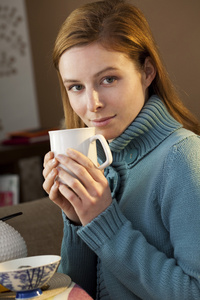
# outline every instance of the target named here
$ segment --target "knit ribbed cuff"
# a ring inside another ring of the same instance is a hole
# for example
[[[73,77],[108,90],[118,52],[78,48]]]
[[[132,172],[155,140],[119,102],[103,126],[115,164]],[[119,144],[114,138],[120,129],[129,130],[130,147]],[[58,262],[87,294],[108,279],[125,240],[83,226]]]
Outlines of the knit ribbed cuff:
[[[122,226],[127,220],[122,213],[116,201],[117,200],[113,200],[112,204],[102,213],[88,224],[85,226],[80,228],[77,232],[77,233],[82,240],[94,251],[95,251],[104,244],[105,244],[107,240],[111,239],[113,235],[115,235]]]

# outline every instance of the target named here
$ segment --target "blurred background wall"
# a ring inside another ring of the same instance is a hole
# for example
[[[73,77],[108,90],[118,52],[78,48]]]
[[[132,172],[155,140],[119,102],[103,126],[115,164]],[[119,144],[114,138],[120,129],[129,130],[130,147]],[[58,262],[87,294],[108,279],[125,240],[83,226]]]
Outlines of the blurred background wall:
[[[47,128],[58,126],[64,117],[57,75],[52,63],[52,53],[56,36],[61,25],[71,11],[84,3],[93,2],[93,0],[0,0],[0,140],[1,142],[2,126],[4,131],[9,130],[4,123],[10,124],[9,120],[13,121],[13,128],[24,130],[31,126]],[[143,11],[150,25],[168,71],[184,103],[200,121],[200,98],[199,94],[200,76],[200,0],[128,0]],[[44,192],[42,188],[42,167],[43,157],[49,149],[49,142],[46,143],[8,147],[0,146],[0,175],[5,175],[9,173],[18,175],[20,184],[20,202],[33,200],[43,196]],[[12,71],[9,75],[4,71],[8,61],[10,65],[8,69]],[[18,69],[11,67],[17,63]],[[20,57],[19,50],[23,52]],[[9,35],[5,32],[9,29]]]
[[[149,22],[167,68],[184,102],[200,120],[200,97],[199,93],[200,75],[200,58],[199,54],[200,44],[200,0],[131,0],[129,1],[141,9]],[[57,76],[51,61],[52,50],[57,33],[62,23],[72,10],[84,3],[94,1],[78,0],[25,0],[26,5],[33,60],[38,106],[40,121],[42,126],[53,126],[58,124],[63,115]]]
[[[35,84],[32,59],[30,42],[26,11],[24,3],[24,0],[0,0],[0,142],[6,132],[20,130],[28,126],[32,128],[39,126],[39,122],[36,96],[35,89]]]
[[[15,21],[21,18],[21,23],[27,27],[23,39],[25,39],[25,48],[26,54],[29,54],[29,63],[32,70],[32,74],[24,70],[24,79],[9,82],[8,89],[13,91],[13,103],[7,102],[5,86],[6,77],[0,77],[0,127],[5,124],[1,124],[2,114],[6,115],[6,121],[11,120],[13,115],[18,121],[15,127],[19,127],[23,115],[27,115],[29,121],[27,126],[31,124],[43,127],[49,127],[58,126],[63,117],[63,113],[58,81],[56,72],[52,64],[52,52],[56,36],[61,25],[72,10],[86,2],[93,2],[91,0],[0,0],[0,20],[4,20],[7,13],[7,22]],[[199,94],[200,62],[199,52],[200,46],[200,0],[128,0],[141,9],[149,22],[163,58],[168,70],[181,96],[183,101],[194,114],[200,119],[200,98]],[[0,23],[0,50],[4,41],[3,37],[3,26],[6,24]],[[19,3],[24,6],[25,16],[18,15],[19,8]],[[23,90],[24,98],[18,99],[18,94],[16,92],[19,87]],[[0,63],[0,74],[3,67],[2,61],[5,53],[1,52]],[[31,88],[27,85],[27,78],[30,77],[33,82]],[[33,117],[33,111],[35,115],[34,121],[30,123],[30,117]],[[18,26],[16,22],[12,29],[13,33]],[[18,109],[19,105],[23,114],[20,116]],[[26,88],[29,92],[28,96],[24,93]],[[22,45],[23,40],[17,43]],[[21,61],[21,69],[23,68],[22,59]],[[10,11],[7,10],[10,3]],[[4,105],[2,109],[2,101],[4,101]],[[29,105],[27,101],[31,101]],[[24,123],[20,126],[25,126]]]

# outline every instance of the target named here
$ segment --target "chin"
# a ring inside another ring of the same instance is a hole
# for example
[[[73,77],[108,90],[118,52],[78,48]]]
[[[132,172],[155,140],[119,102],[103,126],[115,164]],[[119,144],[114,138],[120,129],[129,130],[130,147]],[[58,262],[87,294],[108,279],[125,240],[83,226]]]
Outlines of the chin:
[[[105,138],[107,141],[111,141],[118,137],[120,135],[112,134],[105,134],[107,133],[103,134],[102,132],[102,134]]]
[[[117,130],[118,129],[114,130],[111,130],[107,128],[106,130],[106,128],[104,129],[96,128],[95,132],[97,133],[95,134],[100,134],[104,136],[106,140],[108,140],[109,141],[114,139],[118,137],[121,133],[120,131],[119,133],[119,129]]]

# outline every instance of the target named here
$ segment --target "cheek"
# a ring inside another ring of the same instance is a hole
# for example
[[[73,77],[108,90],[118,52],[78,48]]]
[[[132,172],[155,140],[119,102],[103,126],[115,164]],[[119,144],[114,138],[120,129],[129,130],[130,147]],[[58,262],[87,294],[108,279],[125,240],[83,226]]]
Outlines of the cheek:
[[[85,107],[82,101],[76,101],[76,99],[70,99],[69,97],[69,101],[72,108],[78,116],[82,117],[85,113]]]

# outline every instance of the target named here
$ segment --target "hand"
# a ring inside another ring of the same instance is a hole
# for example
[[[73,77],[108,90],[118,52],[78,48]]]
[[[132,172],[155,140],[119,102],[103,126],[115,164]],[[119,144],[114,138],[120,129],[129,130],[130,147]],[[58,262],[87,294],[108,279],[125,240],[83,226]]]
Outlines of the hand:
[[[70,202],[74,209],[82,225],[86,225],[88,223],[96,217],[101,213],[111,204],[112,200],[110,189],[107,180],[101,171],[94,165],[92,161],[82,154],[76,150],[68,149],[67,152],[67,156],[63,155],[59,155],[55,158],[59,161],[58,162],[75,174],[76,178],[71,175],[60,166],[57,168],[59,177],[68,184],[59,184],[59,190],[62,195]],[[68,212],[63,209],[67,215]]]
[[[73,207],[69,201],[60,193],[59,188],[60,183],[56,180],[56,179],[58,175],[58,171],[56,167],[58,167],[59,163],[54,157],[54,156],[53,152],[49,152],[45,155],[44,162],[44,166],[43,175],[45,179],[43,186],[44,190],[49,194],[49,198],[63,210],[68,218],[72,221],[77,224],[81,224],[79,219]]]

